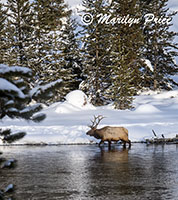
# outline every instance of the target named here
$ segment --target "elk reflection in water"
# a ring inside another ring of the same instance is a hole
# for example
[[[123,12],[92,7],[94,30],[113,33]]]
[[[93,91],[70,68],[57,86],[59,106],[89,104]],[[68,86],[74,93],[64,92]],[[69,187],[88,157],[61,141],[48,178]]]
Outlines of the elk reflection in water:
[[[120,148],[121,149],[117,148],[113,147],[113,148],[106,150],[105,148],[101,148],[101,157],[103,160],[103,162],[115,163],[119,164],[124,163],[128,163],[128,153],[130,149]]]

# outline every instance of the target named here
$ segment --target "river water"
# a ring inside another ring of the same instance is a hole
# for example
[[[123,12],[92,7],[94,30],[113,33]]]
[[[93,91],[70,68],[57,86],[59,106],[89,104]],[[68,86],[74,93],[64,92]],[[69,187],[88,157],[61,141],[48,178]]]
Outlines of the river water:
[[[59,199],[74,200],[143,200],[148,199],[153,200],[178,199],[178,146],[174,145],[153,145],[147,146],[144,144],[133,144],[130,150],[127,149],[123,150],[121,146],[112,146],[111,151],[106,147],[100,148],[95,145],[74,145],[46,146],[42,147],[38,146],[22,146],[0,147],[0,151],[3,151],[3,156],[7,158],[14,158],[18,160],[17,165],[14,169],[0,169],[0,189],[11,183],[15,184],[15,190],[13,194],[14,199],[19,200],[57,200]]]

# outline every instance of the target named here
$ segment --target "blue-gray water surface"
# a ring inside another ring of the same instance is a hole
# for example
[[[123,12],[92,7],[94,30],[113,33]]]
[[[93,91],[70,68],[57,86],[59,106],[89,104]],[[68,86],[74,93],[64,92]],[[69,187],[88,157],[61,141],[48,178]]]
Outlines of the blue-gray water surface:
[[[0,169],[0,189],[11,183],[15,184],[15,190],[13,194],[14,199],[19,200],[66,200],[120,200],[143,200],[148,199],[153,200],[178,199],[178,146],[174,145],[153,145],[147,146],[144,144],[133,144],[131,150],[124,149],[120,146],[112,146],[111,150],[107,150],[107,146],[100,148],[96,145],[69,145],[36,147],[32,146],[20,146],[0,147],[4,157],[9,158],[13,158],[17,160],[17,166],[13,169]]]

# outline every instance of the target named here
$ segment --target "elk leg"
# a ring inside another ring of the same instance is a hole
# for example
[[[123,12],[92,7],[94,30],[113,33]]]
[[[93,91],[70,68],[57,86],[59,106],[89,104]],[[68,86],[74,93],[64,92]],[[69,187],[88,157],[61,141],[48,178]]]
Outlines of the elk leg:
[[[123,148],[126,148],[126,141],[122,140],[121,140],[123,144]]]
[[[127,142],[123,141],[124,145],[123,143],[123,148],[126,148],[126,143]]]
[[[99,142],[99,148],[101,144],[105,142],[102,140]]]
[[[130,149],[131,147],[131,142],[132,141],[128,140],[129,146]]]
[[[110,151],[111,147],[111,141],[108,141],[108,148]]]

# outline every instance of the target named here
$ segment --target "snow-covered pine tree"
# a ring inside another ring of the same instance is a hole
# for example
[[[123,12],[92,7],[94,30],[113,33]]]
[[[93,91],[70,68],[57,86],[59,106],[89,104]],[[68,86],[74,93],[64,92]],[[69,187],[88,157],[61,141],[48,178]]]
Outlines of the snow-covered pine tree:
[[[41,122],[46,116],[47,115],[40,113],[41,114],[36,113],[42,109],[42,107],[40,104],[37,104],[29,105],[32,100],[30,92],[30,88],[28,83],[28,79],[32,76],[32,72],[29,68],[16,66],[9,67],[9,66],[2,64],[0,64],[0,120],[1,120],[6,116],[7,116],[11,118],[22,118],[26,120],[31,120],[35,122]],[[9,129],[0,129],[0,140],[4,143],[10,143],[14,142],[23,138],[26,134],[25,132],[20,132],[14,133]],[[1,191],[0,189],[0,199],[4,199],[7,190]],[[5,160],[0,157],[0,163]],[[9,162],[13,163],[12,158],[11,161],[6,161],[9,163]],[[11,186],[13,186],[12,183]],[[10,166],[9,164],[7,165]]]
[[[37,104],[29,105],[32,100],[30,93],[30,89],[28,81],[28,78],[32,76],[32,71],[28,68],[24,67],[14,66],[10,67],[6,65],[0,64],[0,119],[2,119],[6,116],[10,117],[11,118],[23,118],[27,120],[31,120],[37,122],[39,122],[45,118],[45,114],[35,114],[35,113],[40,111],[42,108],[41,104]]]
[[[25,132],[20,132],[13,134],[12,133],[10,129],[3,129],[5,130],[0,129],[0,141],[1,139],[3,143],[10,143],[14,142],[23,138],[26,134]],[[9,192],[10,191],[12,192],[14,188],[13,184],[9,184],[5,189],[3,188],[2,190],[2,187],[4,187],[4,183],[2,180],[0,183],[0,200],[4,200],[6,199]],[[7,160],[3,157],[1,157],[1,155],[4,153],[0,152],[0,160],[1,170],[4,168],[12,168],[14,167],[15,159],[10,158],[12,159]]]
[[[62,71],[61,60],[60,50],[61,38],[61,32],[62,26],[64,22],[65,17],[69,15],[70,11],[68,10],[66,5],[63,0],[52,0],[48,1],[40,0],[34,0],[33,3],[33,7],[35,18],[35,42],[34,44],[36,49],[35,53],[36,53],[35,57],[33,60],[33,65],[36,73],[36,77],[35,87],[39,87],[43,85],[50,85],[50,83],[58,83],[57,79],[60,80]],[[51,95],[51,98],[47,101],[45,96],[41,96],[41,98],[37,101],[45,103],[50,103],[58,100],[60,95],[58,90],[61,86],[61,81],[59,81],[60,84],[53,85],[56,91],[54,95]]]
[[[170,19],[170,23],[156,23],[153,21],[149,23],[142,26],[144,34],[145,40],[144,45],[145,43],[144,58],[150,61],[153,67],[153,71],[151,71],[147,68],[145,68],[145,77],[144,86],[154,90],[159,89],[172,89],[176,83],[172,80],[171,76],[176,74],[178,71],[178,67],[175,62],[175,58],[178,54],[177,49],[178,49],[178,45],[174,42],[174,38],[178,35],[177,33],[171,30],[172,23],[171,22],[176,12],[171,12],[167,6],[168,0],[162,0],[146,1],[140,0],[142,5],[142,9],[143,15],[150,13],[154,14],[155,18],[160,18],[158,19],[165,18]]]
[[[5,130],[0,129],[0,141],[1,139],[3,143],[12,143],[23,138],[26,134],[25,132],[21,132],[15,133],[13,134],[10,129],[3,129]]]
[[[82,74],[81,76],[82,69],[82,65],[81,67],[82,61],[81,54],[79,50],[79,45],[80,45],[78,37],[78,33],[76,29],[78,24],[77,24],[76,20],[71,17],[72,16],[67,16],[66,18],[66,22],[64,23],[61,35],[60,51],[61,61],[60,65],[62,66],[61,69],[60,75],[63,81],[63,85],[62,89],[59,90],[60,96],[60,100],[64,99],[67,93],[71,91],[79,88],[79,84],[80,84],[82,80]]]
[[[133,95],[135,95],[137,91],[140,87],[142,79],[141,78],[141,72],[140,70],[142,66],[142,62],[141,55],[143,43],[143,37],[141,29],[140,24],[134,24],[130,27],[129,24],[122,24],[116,25],[116,24],[110,28],[111,34],[109,41],[111,45],[111,50],[110,57],[111,63],[108,67],[110,68],[110,72],[111,84],[107,91],[107,95],[109,99],[111,99],[114,103],[115,108],[120,109],[128,109],[132,108]],[[110,13],[113,13],[113,17],[118,15],[122,17],[129,15],[129,18],[140,18],[141,16],[139,2],[136,0],[123,0],[117,1],[113,0],[110,9]]]
[[[3,63],[5,64],[12,65],[16,65],[20,66],[29,67],[31,66],[29,62],[32,57],[33,59],[35,51],[33,47],[34,35],[33,13],[31,9],[29,0],[7,0],[7,2],[5,6],[6,7],[8,11],[7,13],[6,32],[7,37],[6,40],[8,47],[6,54],[6,57]]]
[[[33,98],[37,101],[45,103],[54,96],[55,89],[61,87],[61,79],[58,78],[58,71],[60,71],[60,68],[57,62],[58,60],[54,58],[55,56],[55,50],[59,55],[59,50],[57,47],[53,48],[56,43],[54,36],[54,29],[52,33],[48,30],[46,33],[43,28],[52,30],[55,26],[54,19],[57,25],[63,23],[58,20],[53,16],[53,20],[48,27],[45,23],[43,17],[48,16],[46,12],[42,13],[42,6],[39,12],[44,14],[41,22],[39,26],[36,13],[34,11],[33,6],[34,2],[30,3],[30,1],[26,0],[9,0],[3,8],[1,13],[6,15],[6,21],[2,15],[0,23],[2,27],[0,34],[1,42],[1,53],[3,60],[0,62],[11,65],[26,66],[31,68],[35,72],[31,82],[31,86],[34,87],[33,92]],[[55,3],[53,4],[55,12],[52,12],[52,14],[56,13],[58,15],[58,10],[55,10]],[[38,30],[41,30],[41,34],[38,35]],[[9,10],[5,13],[5,8]],[[49,24],[49,18],[48,21]]]
[[[38,1],[39,5],[37,15],[32,8],[35,2],[31,3],[27,0],[9,0],[7,6],[9,10],[8,15],[8,22],[6,31],[7,35],[7,40],[9,44],[9,48],[7,54],[12,56],[6,56],[5,63],[22,66],[27,66],[31,68],[35,73],[31,85],[36,87],[37,92],[34,93],[34,100],[41,102],[46,103],[48,99],[51,99],[56,88],[61,88],[61,81],[58,77],[59,66],[55,67],[56,63],[53,57],[54,53],[53,49],[55,39],[54,38],[54,33],[50,33],[55,24],[62,23],[53,15],[59,15],[55,7],[55,3],[53,1],[53,12],[50,13],[50,10],[45,10],[52,8],[47,6],[52,4],[48,1],[42,1],[45,6],[41,5],[41,1]],[[48,76],[49,81],[46,81]]]
[[[0,50],[1,48],[0,55],[0,63],[3,63],[4,62],[4,58],[6,53],[7,46],[6,35],[5,25],[6,21],[6,10],[3,9],[3,4],[0,3]]]
[[[111,85],[110,86],[107,90],[107,98],[114,102],[114,107],[117,109],[128,109],[132,108],[133,95],[136,93],[136,89],[134,86],[134,71],[132,68],[129,57],[129,51],[128,53],[126,49],[125,46],[121,41],[122,40],[118,38],[118,42],[117,43],[118,47],[111,54],[111,58],[113,57],[111,65],[109,66],[110,70]],[[119,43],[120,40],[120,44]]]
[[[105,13],[107,9],[103,4],[102,0],[95,1],[87,0],[83,0],[83,5],[85,9],[83,12],[84,14],[89,13],[93,16],[93,22],[89,24],[83,24],[83,35],[82,39],[83,45],[82,50],[83,56],[82,54],[83,62],[83,74],[85,79],[79,87],[88,95],[90,99],[92,104],[97,105],[102,105],[106,103],[106,99],[104,97],[105,92],[108,85],[109,73],[106,67],[109,63],[109,55],[110,47],[108,42],[109,36],[108,31],[109,33],[109,28],[104,24],[98,24],[96,19],[98,14]]]

